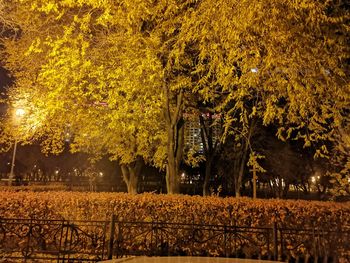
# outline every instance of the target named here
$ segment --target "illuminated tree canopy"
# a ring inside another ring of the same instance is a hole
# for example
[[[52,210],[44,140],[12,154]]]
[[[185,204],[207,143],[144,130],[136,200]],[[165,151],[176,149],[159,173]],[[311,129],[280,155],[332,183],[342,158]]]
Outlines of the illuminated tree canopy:
[[[6,6],[7,21],[14,21],[20,32],[3,38],[6,66],[16,80],[10,91],[10,104],[28,108],[28,114],[24,121],[30,128],[32,138],[41,138],[44,149],[53,152],[60,152],[68,135],[73,151],[85,151],[98,155],[107,154],[125,164],[125,181],[129,183],[132,173],[136,179],[140,170],[137,162],[142,159],[167,170],[167,189],[170,194],[179,192],[179,167],[183,156],[183,114],[198,103],[215,105],[214,113],[223,114],[225,122],[226,138],[245,138],[245,144],[250,144],[248,137],[253,122],[258,119],[265,125],[273,124],[278,127],[278,136],[282,139],[302,139],[306,146],[316,146],[318,155],[329,154],[325,142],[334,140],[335,132],[348,124],[350,100],[349,67],[349,16],[345,2],[301,0],[296,1],[250,0],[180,0],[146,0],[102,0],[48,0],[16,0],[0,2]],[[128,190],[135,193],[135,184]]]

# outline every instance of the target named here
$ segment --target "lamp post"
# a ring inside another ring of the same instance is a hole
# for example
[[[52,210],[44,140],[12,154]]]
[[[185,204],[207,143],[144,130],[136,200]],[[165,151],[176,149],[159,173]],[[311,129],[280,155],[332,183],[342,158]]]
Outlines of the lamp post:
[[[9,184],[11,187],[14,177],[14,173],[15,159],[16,155],[17,147],[18,140],[16,136],[14,146],[12,158],[11,167],[9,178]],[[21,118],[25,113],[25,111],[23,109],[19,108],[15,110],[15,117],[17,118]]]

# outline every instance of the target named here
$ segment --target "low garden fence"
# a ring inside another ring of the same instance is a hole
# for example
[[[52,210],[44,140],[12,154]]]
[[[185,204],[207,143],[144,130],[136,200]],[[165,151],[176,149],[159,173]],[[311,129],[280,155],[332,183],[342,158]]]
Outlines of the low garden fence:
[[[0,261],[13,262],[94,262],[133,255],[162,256],[211,256],[286,260],[324,262],[337,262],[343,260],[350,260],[349,254],[350,248],[350,229],[345,227],[340,231],[320,229],[287,229],[274,224],[270,226],[256,227],[250,227],[231,225],[206,225],[191,223],[176,223],[145,221],[141,222],[134,222],[120,221],[114,215],[110,220],[102,221],[78,221],[0,218]]]

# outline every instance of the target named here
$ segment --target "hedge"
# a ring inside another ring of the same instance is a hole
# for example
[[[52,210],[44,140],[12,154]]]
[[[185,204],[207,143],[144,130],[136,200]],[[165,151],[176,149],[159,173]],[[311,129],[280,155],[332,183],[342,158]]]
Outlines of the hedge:
[[[312,228],[317,227],[326,230],[340,230],[350,226],[350,202],[343,203],[311,201],[276,200],[274,199],[268,200],[244,198],[230,198],[170,195],[143,194],[134,196],[122,193],[55,192],[0,191],[0,214],[2,218],[26,218],[49,219],[90,220],[108,220],[113,212],[119,220],[138,221],[157,221],[183,223],[212,224],[236,225],[253,227],[262,226],[269,226],[276,222],[282,227],[293,228]]]
[[[345,261],[350,260],[349,244],[345,241],[350,234],[350,203],[323,202],[315,201],[269,200],[242,198],[228,198],[173,195],[160,195],[152,194],[130,195],[123,193],[96,193],[55,191],[57,192],[38,192],[3,190],[0,194],[0,218],[60,219],[71,220],[109,220],[113,213],[119,221],[163,222],[208,225],[221,225],[251,227],[271,227],[276,224],[279,229],[283,228],[294,229],[317,229],[318,233],[322,231],[334,231],[335,235],[328,236],[320,243],[323,247],[322,251],[315,247],[314,239],[304,242],[304,236],[285,236],[285,247],[291,250],[283,255],[288,258],[309,257],[309,256],[336,257]],[[172,247],[171,243],[178,244],[178,240],[191,233],[181,232],[175,233],[169,244],[169,251],[180,250],[191,255],[224,256],[226,252],[213,241],[209,242],[199,242],[195,246],[178,248]],[[265,258],[273,252],[266,247],[254,248],[249,245],[250,242],[259,242],[259,235],[247,235],[251,241],[247,243],[231,240],[232,246],[237,246],[243,255],[250,257],[254,254],[258,254]],[[145,250],[151,241],[137,239],[124,244],[126,250],[136,247],[141,251]],[[129,234],[136,236],[145,231],[133,229]],[[55,240],[47,240],[47,245]],[[324,238],[326,232],[321,232]],[[203,236],[203,241],[207,238]]]

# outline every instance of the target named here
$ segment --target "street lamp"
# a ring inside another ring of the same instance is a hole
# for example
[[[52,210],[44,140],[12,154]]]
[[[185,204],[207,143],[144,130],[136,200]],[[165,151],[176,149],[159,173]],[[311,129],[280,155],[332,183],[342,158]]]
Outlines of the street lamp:
[[[17,136],[15,137],[15,141],[14,148],[12,157],[11,168],[9,178],[9,184],[11,187],[14,176],[15,156],[16,157],[17,144],[18,140],[17,141]],[[24,109],[20,108],[17,108],[15,112],[15,117],[19,119],[21,119],[25,113]]]

